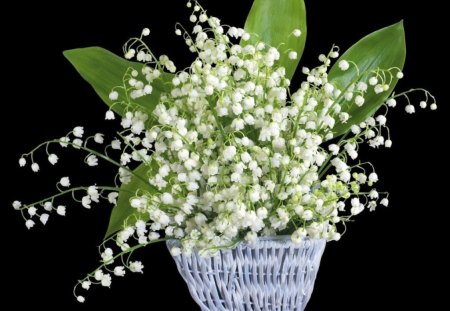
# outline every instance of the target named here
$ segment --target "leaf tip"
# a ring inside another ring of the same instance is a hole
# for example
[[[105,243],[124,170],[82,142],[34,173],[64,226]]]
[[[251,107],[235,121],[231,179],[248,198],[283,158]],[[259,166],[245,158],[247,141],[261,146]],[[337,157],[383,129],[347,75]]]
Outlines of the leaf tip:
[[[404,21],[402,18],[401,20],[393,25],[396,28],[400,30],[404,31]]]
[[[62,53],[65,58],[69,58],[71,53],[72,50],[73,52],[72,48],[71,50],[64,50]]]
[[[65,58],[70,62],[72,63],[72,61],[75,55],[76,55],[76,51],[81,49],[70,49],[68,50],[64,50],[62,53]]]

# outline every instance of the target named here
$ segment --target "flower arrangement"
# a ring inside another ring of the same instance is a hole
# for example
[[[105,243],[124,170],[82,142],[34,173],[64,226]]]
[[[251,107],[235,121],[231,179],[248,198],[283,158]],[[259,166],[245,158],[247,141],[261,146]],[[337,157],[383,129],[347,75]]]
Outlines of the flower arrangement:
[[[416,109],[407,94],[414,91],[423,93],[420,108],[437,109],[435,98],[423,88],[393,94],[397,80],[403,78],[405,43],[402,22],[367,35],[341,56],[337,46],[319,57],[319,66],[312,69],[302,67],[306,80],[297,88],[291,87],[290,82],[299,62],[306,40],[306,21],[303,1],[287,1],[282,5],[275,0],[255,0],[244,29],[223,25],[196,2],[188,2],[194,30],[188,31],[180,24],[176,25],[175,34],[183,39],[195,58],[190,67],[180,71],[166,55],[156,57],[144,41],[151,31],[145,28],[139,37],[130,39],[124,46],[125,60],[101,48],[89,48],[66,51],[65,55],[109,106],[104,119],[112,120],[120,116],[122,129],[107,145],[102,133],[86,137],[83,127],[76,127],[64,137],[45,142],[20,158],[20,166],[30,165],[34,172],[41,170],[34,153],[44,148],[51,165],[57,164],[58,156],[52,151],[55,145],[83,150],[86,154],[85,163],[95,167],[101,159],[119,168],[114,186],[71,187],[70,177],[62,177],[57,185],[58,194],[27,205],[15,200],[13,207],[21,212],[29,229],[39,220],[44,226],[52,213],[65,216],[67,210],[59,198],[69,194],[86,209],[103,200],[114,205],[108,230],[100,249],[102,264],[77,283],[74,293],[80,303],[86,300],[79,290],[87,290],[95,283],[109,288],[113,276],[122,277],[128,272],[143,273],[143,264],[129,257],[136,249],[169,239],[180,239],[181,247],[171,248],[171,255],[188,254],[196,249],[206,256],[213,256],[218,250],[231,247],[242,240],[252,244],[259,236],[290,235],[293,242],[298,244],[305,238],[339,240],[346,223],[366,209],[373,211],[379,204],[388,206],[388,194],[375,189],[378,177],[373,166],[358,159],[359,145],[367,144],[374,148],[392,146],[386,122],[388,109],[396,106],[399,99],[404,99],[406,113],[414,113]],[[106,145],[103,152],[97,150],[100,145]]]

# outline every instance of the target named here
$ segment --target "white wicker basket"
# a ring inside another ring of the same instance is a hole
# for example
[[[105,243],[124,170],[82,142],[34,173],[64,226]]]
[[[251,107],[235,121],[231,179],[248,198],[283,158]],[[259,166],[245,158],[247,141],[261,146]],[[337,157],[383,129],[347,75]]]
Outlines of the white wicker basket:
[[[325,240],[314,240],[306,239],[299,245],[292,243],[289,236],[259,238],[255,244],[240,243],[230,250],[221,250],[215,257],[204,257],[193,251],[190,256],[181,255],[174,258],[179,272],[188,285],[190,293],[203,311],[303,311],[311,295],[322,255],[326,244]],[[179,241],[171,240],[166,242],[169,249],[175,246],[179,246]]]

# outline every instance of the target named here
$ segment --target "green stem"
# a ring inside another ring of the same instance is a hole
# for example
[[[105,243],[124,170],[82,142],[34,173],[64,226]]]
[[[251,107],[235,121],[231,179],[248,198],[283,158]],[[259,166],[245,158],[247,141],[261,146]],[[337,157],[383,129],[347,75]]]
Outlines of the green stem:
[[[77,191],[86,190],[90,187],[76,187],[61,192],[45,199],[28,204],[22,207],[20,210],[26,209],[30,206],[38,205],[46,202],[51,201],[58,197],[62,196],[66,194],[75,192]],[[132,193],[132,192],[119,188],[106,186],[96,186],[96,188],[100,190],[113,191],[120,191]]]
[[[407,95],[409,93],[417,91],[422,91],[426,93],[426,94],[430,94],[429,93],[426,89],[420,88],[411,88],[410,90],[399,93],[392,96],[391,97],[391,98],[395,98]]]
[[[216,108],[215,110],[214,107],[211,107],[211,111],[214,117],[218,127],[219,127],[219,129],[223,138],[224,142],[227,140],[226,134],[217,114]]]
[[[57,144],[63,143],[69,145],[70,145],[75,148],[78,148],[87,152],[91,153],[108,162],[120,168],[124,169],[142,181],[142,182],[147,183],[148,181],[128,168],[115,161],[103,154],[91,149],[84,146],[77,145],[71,142],[62,142],[59,140],[50,140],[39,145],[27,154],[23,154],[26,156],[31,155],[37,150],[43,146],[46,145],[53,143],[59,143]]]
[[[136,250],[149,245],[168,240],[168,238],[164,238],[156,240],[150,242],[146,244],[139,244],[132,247],[127,250],[122,252],[118,254],[112,258],[111,262],[115,260],[120,257],[122,257],[127,254],[135,251]],[[78,282],[74,288],[73,292],[75,297],[77,297],[76,292],[76,288],[85,281],[92,277],[94,277],[96,271],[97,271],[104,268],[109,264],[105,263],[101,264],[103,265],[98,266],[95,270],[90,273],[83,279],[78,281]]]

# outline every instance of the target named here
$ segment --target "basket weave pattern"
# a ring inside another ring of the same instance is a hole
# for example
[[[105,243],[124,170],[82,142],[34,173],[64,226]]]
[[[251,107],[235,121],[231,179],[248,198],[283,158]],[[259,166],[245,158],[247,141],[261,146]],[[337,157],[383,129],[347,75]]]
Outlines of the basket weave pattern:
[[[311,295],[322,255],[326,244],[325,240],[305,240],[299,245],[292,244],[289,235],[269,238],[259,238],[255,244],[240,243],[231,250],[222,250],[214,257],[199,256],[198,252],[194,252],[189,256],[181,255],[174,258],[179,272],[188,285],[190,293],[203,311],[303,311]],[[180,244],[177,240],[171,240],[166,243],[169,249]]]

